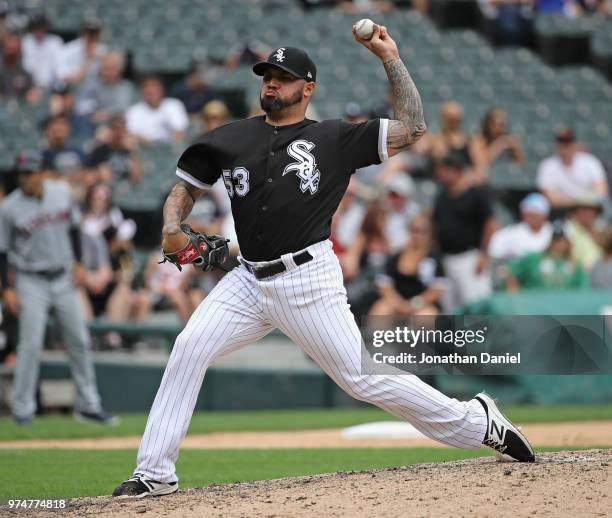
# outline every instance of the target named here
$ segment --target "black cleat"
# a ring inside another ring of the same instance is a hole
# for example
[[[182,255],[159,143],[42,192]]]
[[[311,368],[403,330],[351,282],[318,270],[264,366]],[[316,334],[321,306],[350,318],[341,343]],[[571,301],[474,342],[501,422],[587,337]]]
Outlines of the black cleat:
[[[484,393],[480,393],[475,397],[483,406],[487,415],[487,429],[483,443],[502,455],[521,462],[535,462],[535,456],[533,448],[529,442],[519,429],[513,425],[509,419],[501,412],[491,397]]]
[[[178,482],[169,483],[159,482],[151,479],[140,473],[135,473],[133,476],[124,482],[114,490],[112,496],[120,498],[141,498],[149,496],[159,496],[171,494],[178,490]]]
[[[120,420],[118,416],[113,416],[103,411],[96,413],[78,411],[74,410],[74,418],[79,422],[87,422],[109,426],[116,426],[120,424]]]

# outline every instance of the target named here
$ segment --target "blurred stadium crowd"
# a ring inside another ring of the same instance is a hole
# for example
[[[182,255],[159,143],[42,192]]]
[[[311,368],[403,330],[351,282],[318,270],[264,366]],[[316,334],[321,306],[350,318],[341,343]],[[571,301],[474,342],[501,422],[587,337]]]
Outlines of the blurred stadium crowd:
[[[497,290],[612,289],[612,236],[609,189],[612,154],[612,87],[599,72],[585,65],[553,70],[528,48],[495,48],[491,45],[533,45],[539,18],[604,17],[612,13],[610,0],[478,0],[477,5],[492,43],[475,31],[439,31],[430,15],[443,1],[321,0],[218,2],[76,2],[0,2],[0,145],[3,197],[15,187],[12,159],[21,148],[41,148],[48,175],[68,181],[81,211],[84,275],[80,288],[87,318],[117,322],[150,320],[171,311],[184,321],[219,279],[219,273],[180,272],[169,263],[159,264],[159,217],[162,201],[173,183],[176,158],[198,136],[236,118],[259,113],[257,81],[249,67],[281,42],[307,49],[325,76],[313,101],[310,118],[342,117],[355,122],[392,115],[382,67],[350,40],[350,24],[365,15],[386,24],[402,45],[401,51],[423,97],[430,132],[410,150],[382,164],[357,171],[333,221],[332,240],[344,272],[349,300],[356,314],[425,314],[454,311]],[[195,229],[226,235],[238,252],[228,198],[222,180],[197,203],[188,221]],[[0,361],[14,361],[14,322],[6,306],[3,312],[4,345],[0,347]],[[107,333],[97,347],[125,346],[118,333]]]

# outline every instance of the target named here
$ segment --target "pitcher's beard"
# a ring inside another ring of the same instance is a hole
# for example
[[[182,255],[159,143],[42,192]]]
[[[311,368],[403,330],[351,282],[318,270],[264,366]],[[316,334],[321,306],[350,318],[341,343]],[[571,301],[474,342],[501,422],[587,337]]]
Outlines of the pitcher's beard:
[[[297,91],[293,96],[287,99],[283,99],[277,96],[276,97],[272,97],[261,95],[260,98],[260,105],[263,111],[267,113],[280,111],[283,109],[299,103],[303,100],[303,91]]]

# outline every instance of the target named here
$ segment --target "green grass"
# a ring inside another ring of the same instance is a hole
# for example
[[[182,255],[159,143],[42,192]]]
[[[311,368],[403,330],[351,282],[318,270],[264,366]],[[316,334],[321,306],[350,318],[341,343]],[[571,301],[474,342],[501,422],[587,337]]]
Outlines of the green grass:
[[[373,407],[352,409],[328,409],[228,412],[230,411],[202,412],[195,414],[191,424],[189,434],[195,434],[229,431],[246,431],[289,430],[332,428],[340,428],[368,422],[395,419],[391,415]],[[10,418],[0,418],[0,440],[78,438],[142,435],[146,421],[146,414],[123,414],[121,426],[114,428],[107,428],[89,424],[78,424],[70,417],[54,416],[35,419],[31,427],[17,427]],[[596,420],[612,420],[612,405],[589,405],[577,406],[566,405],[549,407],[529,406],[510,406],[503,409],[509,417],[519,423]]]
[[[410,449],[306,449],[278,450],[184,450],[177,465],[181,488],[200,487],[216,483],[228,483],[332,472],[381,468],[427,462],[455,460],[490,455],[489,449],[469,450],[438,448],[414,448]],[[130,475],[134,467],[136,450],[18,450],[0,450],[0,502],[12,498],[63,498],[110,494],[117,485]]]

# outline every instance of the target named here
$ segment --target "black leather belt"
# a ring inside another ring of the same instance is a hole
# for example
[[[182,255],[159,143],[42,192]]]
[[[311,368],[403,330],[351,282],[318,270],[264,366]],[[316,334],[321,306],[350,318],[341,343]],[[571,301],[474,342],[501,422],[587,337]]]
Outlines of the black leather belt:
[[[263,279],[282,273],[287,269],[281,259],[266,266],[258,267],[253,267],[247,263],[243,262],[246,268],[259,280]],[[293,260],[297,266],[304,264],[312,260],[313,256],[307,251],[302,252],[292,256]]]
[[[52,280],[58,278],[66,273],[66,268],[56,268],[58,269],[40,270],[18,270],[22,273],[39,276],[43,277],[48,280]]]

